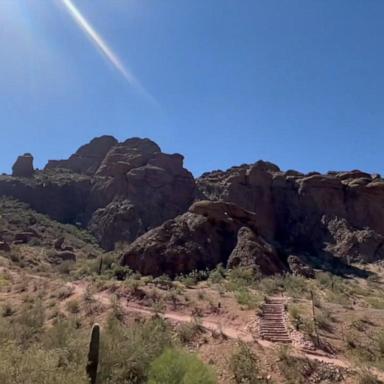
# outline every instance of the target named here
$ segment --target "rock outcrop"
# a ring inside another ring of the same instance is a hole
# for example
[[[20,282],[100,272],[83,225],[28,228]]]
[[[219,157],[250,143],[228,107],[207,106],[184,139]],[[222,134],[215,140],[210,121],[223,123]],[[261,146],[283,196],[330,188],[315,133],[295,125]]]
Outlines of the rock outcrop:
[[[107,153],[100,166],[97,172],[97,176],[111,176],[113,177],[127,174],[130,170],[146,165],[153,155],[161,152],[160,147],[155,143],[149,139],[131,138],[122,143],[116,145]]]
[[[314,278],[315,274],[314,269],[307,264],[302,261],[299,257],[294,255],[290,255],[287,260],[290,269],[293,274],[298,276],[302,276],[308,278]]]
[[[110,136],[102,136],[83,146],[67,160],[49,161],[44,170],[37,172],[27,182],[25,179],[6,176],[0,176],[0,195],[11,196],[29,204],[33,209],[46,214],[59,221],[73,223],[89,229],[107,250],[112,250],[117,242],[129,243],[145,232],[186,211],[195,198],[195,182],[191,173],[183,167],[183,156],[176,154],[164,154],[156,143],[148,139],[134,138],[118,143],[116,139]]]
[[[33,157],[31,154],[27,153],[23,155],[18,157],[12,168],[12,175],[15,177],[24,177],[29,178],[33,176],[34,172],[33,161]]]
[[[264,240],[261,236],[257,236],[249,227],[243,227],[238,231],[237,238],[238,238],[236,246],[230,255],[227,264],[227,268],[241,267],[252,268],[258,271],[265,275],[270,275],[282,273],[286,268],[279,256],[277,251],[273,245]]]
[[[356,170],[348,172],[330,172],[324,175],[314,172],[305,175],[295,171],[281,172],[278,167],[268,163],[260,161],[252,165],[244,165],[232,168],[227,171],[217,171],[205,174],[196,181],[200,196],[212,200],[223,200],[234,203],[255,213],[261,223],[260,231],[267,240],[276,242],[289,253],[309,253],[319,258],[325,254],[351,261],[369,262],[383,258],[381,236],[384,236],[384,222],[381,218],[384,214],[384,182],[379,175],[372,175]],[[355,236],[346,236],[344,230],[335,235],[335,228],[324,221],[323,217],[343,219]]]
[[[290,260],[293,270],[298,263],[288,255],[304,255],[308,263],[315,261],[316,266],[322,267],[321,261],[326,260],[326,266],[332,266],[333,261],[345,265],[357,262],[373,262],[384,259],[384,180],[379,176],[356,170],[321,174],[317,172],[303,173],[294,170],[282,171],[278,166],[264,161],[233,167],[227,170],[206,173],[196,180],[188,170],[183,167],[183,155],[162,153],[160,147],[150,139],[132,138],[119,143],[113,136],[102,136],[81,147],[68,160],[49,161],[43,172],[33,170],[33,157],[29,154],[19,157],[13,168],[13,176],[0,175],[0,195],[10,196],[27,203],[35,210],[62,222],[75,224],[90,231],[107,251],[120,244],[127,247],[121,262],[144,273],[156,275],[167,273],[173,275],[197,269],[214,267],[218,263],[249,266],[260,269],[265,274],[285,272]],[[57,251],[65,251],[61,244]]]
[[[83,173],[89,175],[94,175],[107,154],[113,146],[117,145],[117,140],[111,136],[103,136],[94,139],[89,143],[79,148],[75,154],[71,155],[69,159],[65,160],[50,160],[44,169],[55,169],[59,168],[68,169],[77,173]]]
[[[322,222],[328,229],[330,237],[327,243],[326,250],[343,259],[348,264],[356,262],[365,263],[370,263],[381,260],[384,260],[384,236],[369,228],[359,229],[354,228],[344,219],[336,218],[330,219],[324,216]]]
[[[187,273],[197,269],[213,268],[219,263],[226,264],[230,255],[237,243],[237,234],[240,228],[247,226],[257,232],[257,225],[255,215],[231,203],[202,201],[192,205],[187,213],[177,217],[146,233],[133,242],[128,248],[121,260],[121,263],[141,272],[141,273],[156,276],[166,273],[173,276],[178,274]]]

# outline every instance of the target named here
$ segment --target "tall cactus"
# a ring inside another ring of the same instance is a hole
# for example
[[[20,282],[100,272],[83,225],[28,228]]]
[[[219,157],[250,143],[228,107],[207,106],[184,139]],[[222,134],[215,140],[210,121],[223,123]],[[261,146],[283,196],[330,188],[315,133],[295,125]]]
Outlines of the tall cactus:
[[[86,370],[88,376],[91,384],[96,384],[97,376],[97,372],[99,360],[100,336],[100,327],[97,323],[92,328],[89,346],[88,359]]]
[[[99,274],[97,275],[101,275],[103,266],[103,256],[100,256],[100,259],[97,273]]]

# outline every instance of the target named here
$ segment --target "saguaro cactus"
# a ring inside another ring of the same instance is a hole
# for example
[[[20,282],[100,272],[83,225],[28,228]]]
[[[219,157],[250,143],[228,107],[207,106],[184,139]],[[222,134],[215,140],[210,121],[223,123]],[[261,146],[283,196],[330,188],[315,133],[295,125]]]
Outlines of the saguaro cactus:
[[[96,384],[97,376],[97,372],[99,360],[100,335],[100,327],[97,323],[92,328],[89,346],[88,359],[86,370],[88,376],[91,384]]]

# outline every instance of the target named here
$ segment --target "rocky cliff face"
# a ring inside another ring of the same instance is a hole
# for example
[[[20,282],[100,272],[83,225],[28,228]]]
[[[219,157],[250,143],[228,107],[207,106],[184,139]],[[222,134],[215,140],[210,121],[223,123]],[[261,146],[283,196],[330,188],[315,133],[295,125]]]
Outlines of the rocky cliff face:
[[[378,175],[372,175],[359,171],[303,174],[292,170],[284,172],[272,163],[260,161],[231,168],[226,171],[208,172],[195,180],[190,172],[183,167],[183,155],[162,153],[157,144],[148,139],[132,138],[120,143],[111,136],[103,136],[82,147],[67,160],[49,161],[44,171],[33,171],[32,155],[23,155],[15,164],[12,176],[0,176],[0,194],[14,197],[29,204],[33,208],[59,221],[76,223],[90,230],[106,250],[113,249],[118,242],[128,245],[121,262],[144,273],[156,275],[164,273],[175,274],[202,268],[210,268],[221,262],[230,266],[245,265],[257,268],[265,274],[280,272],[289,269],[288,256],[297,261],[323,263],[375,262],[384,258],[384,180]]]
[[[150,229],[186,211],[194,199],[195,183],[192,174],[183,167],[183,157],[177,154],[171,155],[162,153],[158,145],[148,139],[131,138],[120,144],[111,136],[105,136],[95,139],[81,148],[67,160],[49,161],[45,169],[28,178],[0,176],[0,195],[11,196],[28,203],[33,209],[44,213],[59,221],[77,223],[89,229],[106,249],[112,250],[117,242],[130,242]]]
[[[374,261],[382,258],[384,227],[382,218],[384,213],[384,180],[379,176],[358,171],[344,172],[331,172],[325,175],[314,173],[305,175],[295,171],[280,172],[279,168],[269,163],[259,162],[252,165],[246,165],[232,168],[225,172],[214,172],[205,174],[196,181],[202,197],[217,200],[233,202],[256,213],[262,222],[263,232],[266,238],[276,242],[287,251],[324,257],[326,253],[339,257],[347,261]]]

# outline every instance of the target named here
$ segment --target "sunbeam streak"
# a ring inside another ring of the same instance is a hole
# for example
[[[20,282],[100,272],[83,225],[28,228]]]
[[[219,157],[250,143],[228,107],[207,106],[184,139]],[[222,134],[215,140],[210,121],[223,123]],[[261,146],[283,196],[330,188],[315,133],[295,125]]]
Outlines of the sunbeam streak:
[[[131,71],[125,67],[119,58],[108,45],[106,42],[86,19],[72,1],[73,0],[61,0],[63,4],[79,27],[80,27],[96,46],[100,51],[122,75],[127,80],[129,84],[154,104],[158,106],[158,102],[144,87]]]

